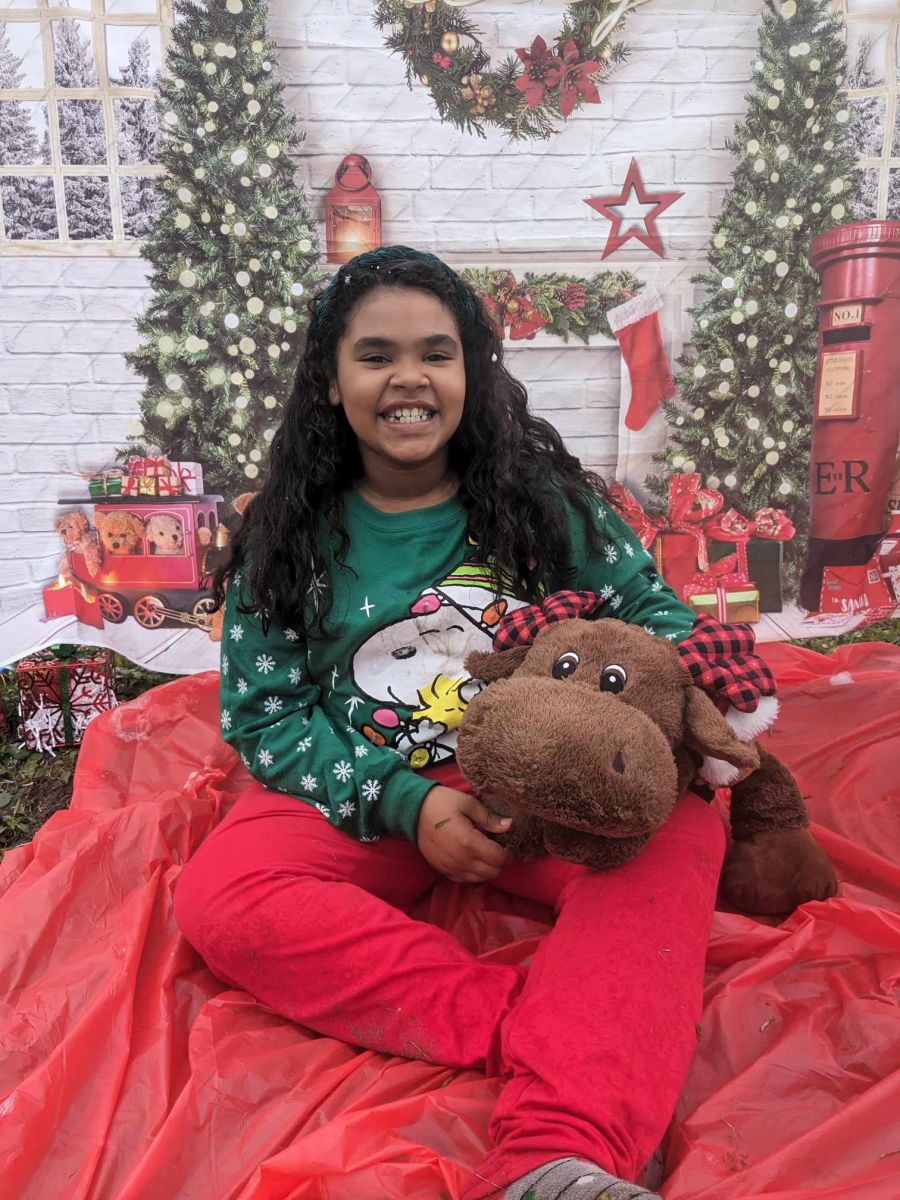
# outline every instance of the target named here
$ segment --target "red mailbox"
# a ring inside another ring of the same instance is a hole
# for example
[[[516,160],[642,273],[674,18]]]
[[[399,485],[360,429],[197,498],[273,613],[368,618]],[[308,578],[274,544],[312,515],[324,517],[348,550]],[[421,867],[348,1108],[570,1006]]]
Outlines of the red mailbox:
[[[814,392],[810,479],[810,539],[799,599],[806,609],[819,610],[823,567],[860,565],[868,562],[887,526],[885,511],[900,438],[900,221],[870,221],[837,227],[815,238],[808,254],[823,283],[819,314],[818,361]]]

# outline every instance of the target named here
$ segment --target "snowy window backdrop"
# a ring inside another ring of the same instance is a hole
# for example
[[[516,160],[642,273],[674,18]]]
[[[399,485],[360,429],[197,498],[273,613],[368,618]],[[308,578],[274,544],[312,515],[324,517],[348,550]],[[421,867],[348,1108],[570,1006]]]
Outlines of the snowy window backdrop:
[[[155,96],[171,23],[170,0],[0,0],[0,254],[22,253],[25,249],[96,253],[100,245],[115,253],[136,253],[137,242],[146,235],[160,203],[154,179],[163,171],[155,162],[156,125]]]
[[[853,213],[858,220],[885,218],[900,219],[900,7],[897,0],[840,0],[840,7],[847,24],[847,54],[848,68],[846,87],[850,101],[857,111],[857,126],[861,166],[864,172],[862,198]]]

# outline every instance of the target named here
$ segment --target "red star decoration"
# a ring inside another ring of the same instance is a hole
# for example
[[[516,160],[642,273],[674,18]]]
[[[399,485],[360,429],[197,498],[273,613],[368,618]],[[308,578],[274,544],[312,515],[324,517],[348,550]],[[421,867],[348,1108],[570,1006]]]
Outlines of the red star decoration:
[[[602,256],[604,260],[631,238],[635,238],[661,258],[665,256],[655,222],[662,213],[685,194],[674,192],[649,194],[645,190],[636,159],[632,158],[621,192],[617,195],[585,199],[586,203],[613,223]],[[645,227],[643,232],[632,223],[623,235],[620,228],[626,220],[632,220],[614,211],[617,207],[627,204],[632,191],[636,193],[638,201],[643,205],[654,204],[654,209],[640,220]]]

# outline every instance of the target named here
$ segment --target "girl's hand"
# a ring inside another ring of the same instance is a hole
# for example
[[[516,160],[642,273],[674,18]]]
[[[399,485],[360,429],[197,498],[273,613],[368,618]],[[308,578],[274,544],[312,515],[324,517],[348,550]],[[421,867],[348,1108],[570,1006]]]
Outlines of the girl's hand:
[[[422,805],[418,821],[417,840],[419,850],[434,869],[457,883],[483,883],[496,877],[509,857],[508,851],[482,833],[482,829],[494,833],[507,832],[512,821],[488,810],[475,796],[447,787],[437,785],[428,792]]]

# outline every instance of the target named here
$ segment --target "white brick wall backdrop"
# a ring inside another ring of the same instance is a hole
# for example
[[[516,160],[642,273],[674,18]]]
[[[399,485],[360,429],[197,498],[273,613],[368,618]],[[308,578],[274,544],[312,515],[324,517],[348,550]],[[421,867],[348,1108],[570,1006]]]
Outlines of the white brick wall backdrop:
[[[597,271],[609,224],[584,204],[585,197],[618,190],[634,154],[649,190],[681,190],[685,195],[659,221],[669,261],[665,265],[633,241],[603,266],[634,269],[665,292],[664,319],[670,352],[678,351],[685,333],[684,308],[691,298],[687,278],[698,268],[732,165],[723,143],[744,107],[762,0],[655,0],[631,18],[625,35],[633,57],[602,90],[602,105],[583,108],[546,144],[510,146],[499,133],[482,140],[439,123],[425,89],[407,90],[399,56],[388,55],[372,22],[370,0],[272,0],[270,29],[278,44],[288,99],[307,134],[297,173],[317,214],[341,156],[354,150],[368,156],[383,203],[384,240],[434,250],[454,265],[505,264],[514,270],[563,268],[582,275]],[[137,411],[140,384],[121,356],[137,343],[133,319],[149,298],[142,260],[41,257],[0,258],[0,610],[8,614],[36,596],[36,586],[54,577],[61,547],[52,526],[65,468],[89,469],[110,460]],[[603,338],[588,348],[541,339],[510,349],[510,368],[526,382],[535,407],[554,422],[576,454],[610,474],[615,463],[620,361],[617,345]],[[506,4],[490,0],[469,10],[497,58],[541,34],[549,41],[558,27],[564,4]]]

